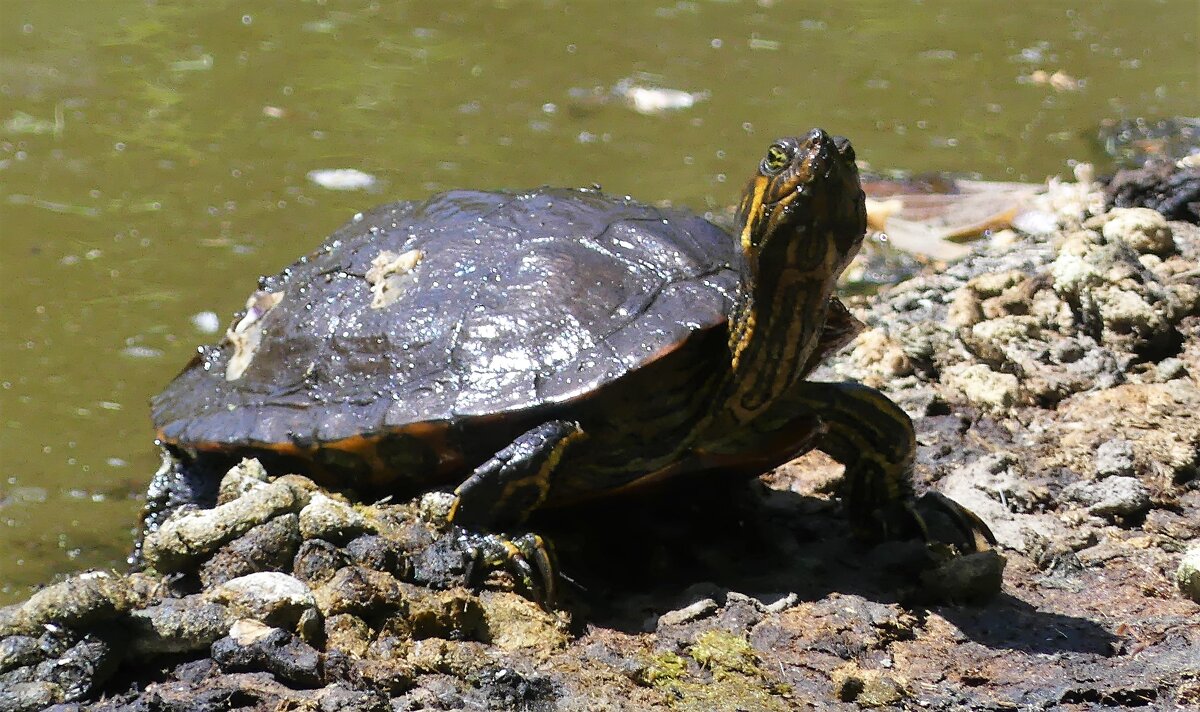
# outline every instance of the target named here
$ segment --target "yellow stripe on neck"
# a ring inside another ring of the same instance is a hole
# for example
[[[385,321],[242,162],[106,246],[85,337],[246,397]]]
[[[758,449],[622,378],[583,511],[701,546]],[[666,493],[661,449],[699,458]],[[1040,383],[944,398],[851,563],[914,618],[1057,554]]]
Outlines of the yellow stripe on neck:
[[[751,257],[752,245],[751,234],[761,220],[761,212],[764,196],[769,182],[766,177],[758,176],[753,181],[753,186],[751,194],[747,196],[751,203],[748,209],[741,211],[745,221],[740,236],[741,248],[748,261]]]

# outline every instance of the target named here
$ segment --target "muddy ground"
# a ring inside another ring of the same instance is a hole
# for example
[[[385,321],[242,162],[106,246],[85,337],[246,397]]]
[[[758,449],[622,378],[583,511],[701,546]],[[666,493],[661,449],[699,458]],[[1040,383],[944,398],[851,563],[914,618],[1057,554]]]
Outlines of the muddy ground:
[[[1147,211],[1106,211],[1094,185],[1059,185],[1046,198],[1059,227],[1040,235],[1000,233],[949,269],[932,269],[876,297],[850,304],[868,329],[816,379],[855,379],[884,390],[914,415],[920,442],[916,489],[936,488],[981,515],[996,533],[1006,564],[1001,593],[984,601],[955,601],[938,577],[915,580],[910,567],[923,548],[914,542],[868,546],[852,538],[835,494],[840,467],[817,452],[750,483],[712,480],[541,519],[531,526],[554,540],[565,579],[560,609],[550,614],[516,593],[502,570],[481,593],[461,586],[437,591],[423,584],[468,575],[438,544],[415,503],[356,504],[296,476],[277,478],[247,465],[226,478],[220,508],[150,542],[151,573],[88,574],[51,587],[0,614],[0,709],[144,710],[266,709],[379,710],[639,710],[968,709],[1176,709],[1200,704],[1200,584],[1177,583],[1185,553],[1200,542],[1200,228]]]

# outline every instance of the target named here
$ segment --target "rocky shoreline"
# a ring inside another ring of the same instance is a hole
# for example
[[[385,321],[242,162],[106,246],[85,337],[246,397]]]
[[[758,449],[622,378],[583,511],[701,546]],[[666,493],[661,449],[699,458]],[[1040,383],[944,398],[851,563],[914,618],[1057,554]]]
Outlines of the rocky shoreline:
[[[854,541],[831,495],[839,467],[814,453],[747,486],[715,482],[533,524],[554,539],[571,586],[562,611],[547,612],[517,593],[502,571],[481,591],[467,587],[470,564],[438,544],[440,532],[424,511],[438,501],[362,503],[295,475],[267,472],[250,460],[225,476],[217,509],[175,516],[146,542],[147,573],[83,573],[0,611],[0,710],[193,710],[294,708],[332,710],[664,710],[1176,708],[1200,702],[1200,387],[1200,227],[1144,208],[1111,208],[1095,183],[1052,184],[1041,199],[1055,226],[1037,235],[1005,231],[978,245],[967,258],[850,305],[868,330],[813,378],[856,380],[884,390],[918,421],[918,488],[935,487],[988,520],[1008,560],[1003,593],[984,604],[935,605],[910,586],[898,564],[912,553],[896,543],[869,549]]]

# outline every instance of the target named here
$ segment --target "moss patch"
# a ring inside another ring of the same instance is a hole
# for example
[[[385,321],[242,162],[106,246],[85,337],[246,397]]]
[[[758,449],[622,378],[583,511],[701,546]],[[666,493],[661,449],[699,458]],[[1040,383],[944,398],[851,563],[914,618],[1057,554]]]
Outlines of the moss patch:
[[[711,630],[700,634],[688,648],[686,657],[670,651],[659,652],[650,658],[638,676],[639,682],[667,693],[666,703],[670,709],[686,712],[721,712],[752,709],[767,712],[784,711],[792,708],[787,686],[779,683],[767,675],[759,666],[759,657],[745,637],[719,630]]]

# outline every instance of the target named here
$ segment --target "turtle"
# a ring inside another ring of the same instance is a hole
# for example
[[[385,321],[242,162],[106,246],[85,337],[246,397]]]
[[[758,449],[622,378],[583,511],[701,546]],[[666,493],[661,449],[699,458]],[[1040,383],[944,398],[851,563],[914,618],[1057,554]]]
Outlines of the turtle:
[[[152,481],[145,520],[149,530],[183,502],[211,501],[215,478],[242,457],[258,457],[269,470],[305,473],[320,482],[362,493],[412,493],[454,485],[445,517],[470,547],[514,559],[525,580],[553,578],[552,564],[539,537],[503,538],[538,509],[568,505],[707,470],[757,476],[815,447],[845,464],[843,500],[856,530],[870,536],[926,536],[965,554],[989,549],[995,540],[985,523],[961,505],[932,492],[918,500],[910,483],[916,443],[911,418],[878,390],[854,383],[811,382],[805,376],[862,328],[834,293],[838,277],[859,249],[866,227],[864,198],[850,141],[817,130],[771,143],[742,194],[732,233],[695,214],[606,195],[595,188],[488,192],[456,189],[419,202],[398,202],[356,215],[313,252],[260,284],[221,341],[199,352],[150,405],[166,464]]]

